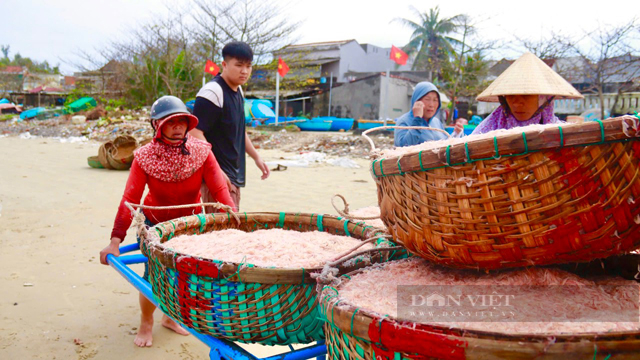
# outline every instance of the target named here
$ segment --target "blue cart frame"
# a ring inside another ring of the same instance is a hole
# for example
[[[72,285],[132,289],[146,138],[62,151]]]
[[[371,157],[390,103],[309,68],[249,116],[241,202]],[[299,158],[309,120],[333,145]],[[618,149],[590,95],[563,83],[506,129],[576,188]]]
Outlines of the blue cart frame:
[[[295,350],[290,346],[291,351],[276,355],[263,358],[256,357],[233,342],[198,333],[191,328],[185,327],[190,333],[201,341],[210,348],[209,356],[211,360],[302,360],[314,358],[318,360],[324,360],[326,353],[326,345],[322,342],[300,349]],[[124,254],[134,251],[139,250],[139,245],[135,243],[120,247],[120,257],[116,257],[112,255],[107,255],[107,262],[117,271],[130,283],[156,306],[158,305],[151,289],[151,285],[127,266],[133,264],[145,263],[149,260],[143,254],[137,254],[122,256]]]

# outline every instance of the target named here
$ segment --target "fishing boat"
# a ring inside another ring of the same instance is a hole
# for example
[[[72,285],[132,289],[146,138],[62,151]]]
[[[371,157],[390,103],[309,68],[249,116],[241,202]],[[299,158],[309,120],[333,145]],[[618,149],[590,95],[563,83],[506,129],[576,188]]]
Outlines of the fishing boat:
[[[303,117],[278,117],[278,125],[283,125],[296,124],[303,122],[308,121],[308,119]],[[275,117],[269,117],[262,121],[262,125],[275,125]]]
[[[315,120],[308,120],[294,124],[299,127],[301,131],[329,131],[332,125],[332,121],[328,120]]]
[[[22,112],[20,115],[20,119],[22,120],[26,120],[31,119],[36,117],[41,113],[45,112],[46,109],[42,107],[37,107]]]
[[[329,131],[345,131],[349,130],[353,127],[354,119],[350,118],[341,118],[330,116],[326,117],[320,117],[312,118],[312,121],[331,121],[331,126]]]
[[[382,126],[384,125],[384,120],[374,120],[358,119],[357,122],[357,128],[360,129],[364,130]],[[396,124],[394,120],[387,120],[387,126],[395,126]]]
[[[252,103],[251,107],[250,112],[253,117],[254,118],[258,119],[265,118],[270,118],[275,117],[275,113],[268,105],[263,102],[258,102],[254,100]]]

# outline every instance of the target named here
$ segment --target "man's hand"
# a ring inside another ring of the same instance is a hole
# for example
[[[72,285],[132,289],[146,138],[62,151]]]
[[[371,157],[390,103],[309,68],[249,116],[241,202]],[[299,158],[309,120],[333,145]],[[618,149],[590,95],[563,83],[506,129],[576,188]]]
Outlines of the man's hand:
[[[458,134],[463,132],[464,130],[464,125],[458,122],[457,122],[454,127],[454,134]]]
[[[224,178],[227,185],[228,190],[230,190],[232,185],[232,184],[229,178],[223,170],[222,173],[222,174]]]
[[[270,174],[270,170],[265,162],[259,157],[256,159],[255,160],[256,165],[262,172],[262,174],[261,179],[264,180],[268,178]]]
[[[413,106],[412,110],[414,117],[423,117],[424,111],[424,103],[421,101],[416,101],[414,105]]]
[[[463,133],[464,131],[464,125],[468,124],[468,121],[464,118],[459,118],[455,120],[454,127],[453,135],[457,135]]]
[[[106,247],[100,252],[100,263],[105,265],[109,265],[106,258],[108,254],[111,254],[117,257],[120,255],[119,246],[121,242],[121,239],[114,237],[111,240],[110,244]]]

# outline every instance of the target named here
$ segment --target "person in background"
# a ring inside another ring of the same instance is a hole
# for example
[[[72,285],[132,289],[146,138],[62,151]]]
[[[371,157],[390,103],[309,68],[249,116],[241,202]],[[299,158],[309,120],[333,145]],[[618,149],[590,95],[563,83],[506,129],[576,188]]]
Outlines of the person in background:
[[[440,95],[435,85],[429,82],[420,82],[416,86],[412,95],[411,104],[411,110],[395,120],[397,126],[418,126],[435,128],[445,131],[443,123],[436,115],[441,108],[441,104]],[[394,143],[397,147],[417,145],[427,141],[440,140],[448,139],[447,135],[441,132],[427,129],[395,129],[394,139]],[[456,125],[453,132],[453,137],[460,137],[463,133],[463,125]]]
[[[170,206],[200,203],[200,187],[203,181],[213,195],[214,200],[233,208],[234,204],[230,196],[223,173],[211,151],[211,147],[207,142],[196,139],[188,135],[188,131],[196,127],[198,119],[190,114],[186,106],[179,98],[172,96],[163,96],[154,103],[151,109],[151,125],[156,133],[152,141],[136,150],[130,172],[114,223],[109,245],[100,252],[100,263],[108,265],[106,258],[108,254],[119,256],[119,248],[132,221],[132,215],[125,203],[139,204],[146,186],[149,190],[144,200],[144,206]],[[134,343],[140,347],[148,347],[152,345],[153,314],[155,310],[153,303],[140,293],[141,322]],[[158,223],[201,212],[201,206],[192,208],[159,210],[144,209],[146,225],[152,226]],[[160,324],[182,335],[188,335],[187,331],[164,314]],[[148,263],[145,263],[144,279],[148,281]]]
[[[468,123],[467,119],[463,118],[457,118],[454,122],[454,126],[459,124],[463,126],[466,125],[468,125]]]
[[[554,113],[553,100],[560,98],[567,99],[580,99],[584,97],[571,85],[546,64],[532,53],[525,53],[508,68],[486,89],[477,97],[478,101],[497,102],[501,104],[475,128],[472,134],[480,134],[499,129],[507,129],[536,124],[546,124],[563,123]]]
[[[246,132],[244,110],[244,98],[241,86],[247,82],[250,77],[252,69],[253,52],[249,45],[243,42],[232,42],[224,46],[222,53],[223,59],[222,63],[223,71],[202,87],[196,96],[193,114],[200,120],[197,126],[189,132],[192,136],[210,143],[214,154],[226,176],[231,194],[237,209],[240,205],[240,188],[245,186],[245,152],[251,157],[262,173],[261,179],[267,179],[270,174],[269,168],[259,155]],[[203,202],[210,202],[210,194],[204,185],[201,193]],[[207,207],[207,212],[213,211]]]

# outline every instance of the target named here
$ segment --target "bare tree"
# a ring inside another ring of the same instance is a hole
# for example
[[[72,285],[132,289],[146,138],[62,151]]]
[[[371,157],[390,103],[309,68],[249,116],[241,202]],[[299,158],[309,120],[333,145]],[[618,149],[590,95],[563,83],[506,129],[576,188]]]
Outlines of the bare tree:
[[[284,11],[268,3],[254,0],[228,0],[216,1],[194,0],[189,5],[182,7],[171,5],[168,15],[157,15],[150,21],[129,30],[125,36],[121,37],[96,51],[97,55],[81,52],[77,54],[84,64],[74,64],[79,68],[103,69],[105,64],[111,64],[116,61],[120,72],[124,75],[121,84],[128,94],[127,101],[133,104],[148,104],[158,97],[168,94],[187,99],[194,96],[199,89],[206,59],[211,59],[219,63],[219,53],[223,45],[234,40],[247,42],[253,48],[258,63],[266,59],[274,51],[289,43],[292,34],[299,24],[291,22]]]
[[[637,29],[637,19],[633,19],[625,24],[614,26],[600,26],[592,32],[586,34],[583,40],[570,44],[573,50],[584,62],[586,72],[584,76],[590,80],[591,86],[586,91],[592,90],[598,95],[600,104],[601,118],[605,118],[604,94],[608,92],[616,92],[616,97],[610,110],[612,114],[621,94],[633,89],[640,74],[640,55],[632,42],[632,36]]]
[[[467,96],[472,97],[487,85],[485,79],[488,69],[488,63],[484,58],[484,53],[496,47],[496,41],[492,40],[482,39],[476,37],[477,22],[468,15],[457,15],[456,22],[456,28],[460,37],[455,43],[452,49],[449,61],[443,63],[442,70],[442,77],[445,82],[441,88],[450,98],[454,107],[458,96]],[[447,119],[450,123],[453,119],[453,111],[451,111]]]
[[[3,58],[8,59],[9,57],[10,45],[1,45],[0,48],[1,53],[2,51],[3,57]]]
[[[517,45],[524,48],[538,57],[542,59],[555,59],[569,56],[572,52],[572,48],[573,40],[568,36],[560,34],[552,31],[548,37],[543,37],[538,40],[523,38],[514,35]]]
[[[195,29],[202,52],[207,57],[218,58],[220,49],[227,43],[233,41],[243,41],[251,46],[256,57],[256,63],[262,63],[269,60],[273,52],[290,44],[294,41],[293,34],[299,26],[300,22],[294,22],[287,16],[283,6],[276,5],[270,2],[255,0],[223,0],[219,1],[195,0],[196,10],[193,17],[197,25]]]

